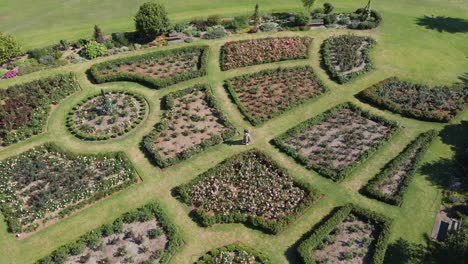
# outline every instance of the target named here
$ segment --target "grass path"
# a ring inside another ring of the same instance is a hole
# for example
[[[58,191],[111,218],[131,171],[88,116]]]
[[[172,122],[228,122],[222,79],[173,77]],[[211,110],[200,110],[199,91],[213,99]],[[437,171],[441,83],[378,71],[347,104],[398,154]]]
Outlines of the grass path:
[[[357,34],[370,35],[378,41],[377,47],[372,53],[376,66],[375,70],[345,85],[338,85],[330,80],[319,66],[319,50],[322,39],[342,31],[326,30],[296,33],[288,32],[276,33],[277,36],[293,35],[310,36],[314,38],[310,59],[255,66],[224,72],[219,71],[219,48],[227,39],[202,42],[211,46],[207,76],[159,90],[153,90],[135,83],[124,82],[92,85],[86,77],[85,72],[92,64],[109,58],[64,67],[0,82],[0,88],[63,71],[75,71],[82,86],[81,91],[66,99],[51,113],[46,133],[0,150],[0,159],[15,155],[41,144],[52,141],[71,151],[83,153],[90,152],[123,150],[128,154],[142,177],[143,181],[24,239],[17,241],[12,234],[6,232],[5,222],[0,218],[0,263],[29,263],[48,254],[58,246],[74,240],[85,232],[111,221],[123,213],[155,199],[165,208],[170,218],[181,228],[186,244],[172,259],[172,263],[189,263],[208,250],[237,241],[264,252],[271,257],[273,263],[286,263],[289,256],[294,262],[291,246],[335,207],[351,202],[387,215],[395,220],[391,236],[392,240],[402,237],[423,244],[424,238],[431,230],[436,211],[440,203],[440,190],[425,174],[418,172],[410,186],[401,209],[359,195],[358,190],[420,133],[432,129],[442,129],[444,124],[417,121],[374,108],[355,99],[354,95],[374,83],[392,75],[430,84],[451,84],[468,66],[466,59],[460,59],[467,51],[462,42],[467,38],[457,34],[441,33],[416,26],[407,16],[410,9],[421,14],[439,8],[440,4],[431,0],[424,0],[428,3],[417,12],[415,1],[410,1],[403,7],[390,8],[391,3],[381,4],[389,7],[381,9],[386,21],[377,30],[353,32]],[[160,99],[170,92],[185,88],[196,83],[209,83],[214,89],[214,93],[229,118],[239,130],[250,126],[229,98],[222,85],[226,78],[263,69],[310,64],[331,91],[314,102],[299,106],[251,130],[254,143],[247,147],[241,146],[218,145],[188,160],[164,170],[153,166],[138,147],[141,140],[161,118]],[[240,224],[217,225],[210,228],[201,228],[188,217],[188,207],[171,196],[170,189],[187,182],[224,159],[249,148],[259,148],[272,156],[296,178],[309,182],[323,193],[324,197],[281,234],[274,236],[250,229]],[[369,111],[399,122],[405,128],[398,135],[354,171],[352,175],[340,183],[335,183],[312,171],[308,171],[268,143],[272,138],[303,121],[345,101],[350,101]],[[85,142],[73,137],[65,127],[66,114],[78,101],[101,89],[120,88],[138,92],[146,96],[151,106],[147,121],[128,136],[117,140],[106,142]],[[422,162],[429,162],[452,157],[453,153],[450,147],[437,139]],[[233,3],[224,7],[242,11],[251,4],[247,1],[240,1],[236,9]],[[446,10],[456,15],[466,6],[455,8],[448,4]],[[266,35],[232,36],[229,40],[261,37]],[[455,120],[455,124],[468,119],[466,111]],[[280,6],[287,1],[277,1],[271,2],[271,7]],[[223,1],[210,1],[213,9]],[[3,6],[0,10],[0,22],[6,20],[2,17]],[[147,51],[132,52],[136,55]],[[405,40],[403,36],[415,36]],[[10,1],[6,6],[15,6]],[[125,54],[112,57],[129,56]],[[341,6],[342,0],[335,5]],[[67,1],[71,5],[75,1]]]

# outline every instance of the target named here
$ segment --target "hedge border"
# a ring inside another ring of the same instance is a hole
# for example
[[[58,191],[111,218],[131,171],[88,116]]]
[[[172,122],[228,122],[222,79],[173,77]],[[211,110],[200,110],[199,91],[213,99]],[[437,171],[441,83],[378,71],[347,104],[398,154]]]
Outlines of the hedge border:
[[[127,181],[119,185],[109,189],[107,189],[97,193],[88,199],[86,199],[74,205],[68,206],[58,212],[59,218],[63,218],[84,207],[87,205],[93,204],[98,201],[130,186],[138,182],[139,176],[133,164],[125,152],[120,151],[118,152],[102,152],[91,154],[82,154],[66,150],[55,143],[51,142],[48,142],[44,144],[25,151],[15,156],[9,158],[14,158],[33,149],[40,147],[45,147],[49,150],[59,152],[67,156],[68,158],[73,159],[79,156],[91,156],[99,158],[104,158],[102,157],[121,159],[125,166],[132,171],[133,176]],[[8,231],[12,233],[17,233],[22,232],[22,227],[19,223],[18,219],[13,215],[13,212],[8,204],[4,203],[0,205],[0,209],[5,219],[6,224],[7,222]],[[37,230],[37,226],[33,231]]]
[[[365,185],[361,191],[364,195],[393,205],[400,206],[403,202],[403,197],[406,192],[409,185],[412,180],[420,162],[433,141],[438,134],[437,130],[431,130],[424,133],[422,133],[412,142],[395,158],[385,165],[385,167],[372,179]],[[391,176],[399,167],[403,163],[408,160],[414,151],[417,151],[407,170],[407,173],[404,175],[397,192],[393,195],[387,195],[381,192],[377,189],[378,185],[384,180]]]
[[[76,77],[75,73],[69,72],[71,73],[62,73],[28,82],[10,86],[5,90],[14,89],[24,86],[29,86],[34,83],[48,82],[61,81],[65,80],[70,83],[71,89],[64,94],[63,96],[59,96],[58,101],[50,100],[42,106],[35,109],[31,116],[40,116],[39,125],[35,127],[30,126],[22,127],[16,130],[16,135],[21,134],[12,142],[7,142],[3,139],[0,140],[0,146],[8,146],[28,139],[43,132],[46,128],[49,117],[51,113],[51,109],[50,105],[58,105],[62,101],[80,89],[81,87]],[[30,130],[30,133],[27,133],[27,130]]]
[[[221,143],[235,135],[237,131],[228,119],[225,113],[221,109],[213,94],[213,92],[210,86],[202,84],[199,84],[192,87],[167,94],[162,100],[162,105],[169,113],[174,107],[174,99],[198,91],[205,91],[208,106],[214,109],[219,116],[219,118],[223,123],[227,130],[219,135],[215,135],[208,140],[203,141],[203,142],[177,154],[175,157],[166,159],[161,156],[153,143],[158,136],[157,134],[167,128],[168,122],[163,121],[156,124],[154,129],[142,139],[142,146],[150,156],[151,158],[159,167],[164,168],[170,166],[187,159],[205,150],[210,147]]]
[[[278,234],[284,230],[318,200],[322,197],[322,194],[308,183],[297,180],[290,176],[292,179],[295,186],[305,191],[306,192],[306,196],[298,207],[296,212],[289,214],[285,217],[277,221],[271,220],[266,220],[260,217],[247,215],[242,213],[234,213],[226,215],[213,215],[205,213],[203,209],[195,209],[191,212],[193,215],[194,221],[198,222],[201,226],[208,227],[215,224],[230,223],[242,223],[259,229],[269,234]],[[214,167],[200,174],[188,183],[178,186],[174,190],[173,195],[182,202],[188,205],[191,205],[190,196],[188,190],[191,184],[204,177],[208,177],[213,174],[217,173],[218,170],[229,164],[239,158],[250,153],[254,153],[262,159],[266,160],[285,174],[288,174],[287,170],[281,166],[269,156],[257,149],[253,149],[251,150],[245,151],[230,157],[219,163]]]
[[[316,74],[311,66],[306,65],[306,66],[287,67],[285,68],[281,67],[274,69],[268,69],[235,77],[224,81],[224,86],[233,101],[237,106],[239,110],[245,117],[253,126],[257,126],[266,122],[296,107],[305,103],[309,103],[313,102],[317,100],[330,91]],[[278,72],[285,70],[295,70],[298,69],[305,69],[310,72],[310,73],[319,86],[320,86],[325,90],[313,98],[307,99],[302,99],[295,102],[289,105],[289,106],[282,110],[277,111],[271,114],[269,118],[261,120],[253,117],[249,112],[244,106],[237,95],[234,87],[231,82],[234,80],[252,77],[260,75],[266,75]]]
[[[292,36],[294,37],[289,36],[290,37],[272,37],[260,38],[250,39],[235,41],[230,41],[226,42],[221,46],[220,51],[220,55],[219,59],[220,67],[221,71],[225,71],[244,68],[257,65],[268,64],[276,62],[284,61],[288,61],[301,60],[310,58],[311,45],[314,39],[310,37]],[[261,41],[273,39],[277,39],[294,38],[300,38],[302,41],[308,40],[311,42],[306,45],[307,49],[305,55],[297,58],[282,58],[278,60],[268,61],[264,61],[250,64],[240,67],[231,68],[227,69],[225,65],[226,49],[225,45],[235,43],[241,43],[255,41]]]
[[[400,127],[398,123],[394,121],[390,121],[382,117],[363,110],[357,106],[349,102],[345,102],[334,107],[317,116],[307,120],[292,128],[272,140],[272,144],[276,146],[280,150],[294,159],[308,169],[316,170],[320,174],[333,180],[338,182],[349,176],[356,167],[371,157],[373,153],[374,153],[390,140],[394,135],[400,131]],[[340,110],[346,108],[350,109],[353,111],[360,111],[363,116],[376,122],[382,123],[390,128],[390,130],[383,139],[377,142],[369,149],[365,152],[356,160],[340,171],[336,172],[320,165],[315,164],[292,148],[286,145],[283,141],[287,138],[296,134],[306,129],[318,124],[335,115]]]
[[[75,241],[62,246],[53,251],[52,253],[36,262],[37,264],[62,263],[60,260],[71,255],[72,248],[76,248],[78,244],[83,248],[79,254],[83,252],[85,246],[89,246],[96,238],[100,239],[106,236],[107,231],[112,229],[112,234],[118,233],[123,223],[133,223],[139,221],[141,222],[156,219],[163,229],[168,239],[165,251],[160,258],[160,263],[168,263],[173,255],[177,252],[179,248],[185,244],[180,231],[177,226],[173,224],[165,212],[157,202],[153,201],[139,208],[126,213],[117,218],[110,224],[105,224],[98,228],[88,232]],[[151,213],[152,218],[148,219],[148,213]],[[111,234],[107,234],[108,237]]]
[[[397,104],[390,100],[386,100],[379,96],[374,93],[374,90],[377,89],[381,85],[391,81],[408,82],[395,77],[390,77],[375,84],[356,95],[356,97],[362,101],[370,104],[382,109],[388,110],[406,117],[412,118],[424,121],[443,122],[449,122],[456,117],[459,113],[463,112],[463,109],[457,109],[455,114],[453,116],[440,114],[434,111],[422,111],[406,110]],[[468,92],[468,86],[463,86],[463,85],[459,87],[455,85],[454,89],[467,90]],[[465,98],[465,105],[468,100],[468,98]],[[427,89],[431,90],[432,88],[427,86]],[[449,86],[445,88],[450,89]]]
[[[340,84],[343,84],[356,78],[374,69],[373,63],[372,59],[370,55],[371,50],[373,49],[377,42],[371,37],[363,36],[351,35],[369,43],[369,45],[362,51],[362,56],[366,64],[362,70],[348,74],[349,75],[344,75],[336,70],[331,60],[331,49],[332,45],[331,43],[333,39],[339,37],[339,36],[333,36],[326,39],[322,43],[320,51],[321,55],[321,61],[323,66],[330,77],[330,78],[334,80]],[[340,35],[341,36],[345,35]]]
[[[217,257],[220,253],[225,252],[235,252],[244,251],[255,256],[256,260],[257,261],[263,264],[270,264],[272,263],[267,256],[263,253],[237,242],[237,243],[227,245],[219,248],[213,249],[209,251],[204,255],[200,257],[198,261],[194,263],[197,264],[205,264],[209,263],[213,259],[211,258]]]
[[[376,242],[371,262],[373,264],[381,264],[384,260],[388,242],[389,242],[391,225],[392,225],[392,220],[382,215],[376,213],[367,209],[362,208],[352,204],[348,204],[342,207],[325,222],[318,227],[310,236],[299,245],[298,252],[305,264],[314,264],[316,263],[311,253],[323,239],[326,236],[347,217],[351,213],[367,219],[375,225],[379,226],[381,230]]]
[[[140,83],[156,89],[160,89],[177,83],[204,76],[207,74],[207,64],[210,47],[206,45],[202,46],[193,46],[153,52],[140,55],[132,56],[108,61],[91,66],[89,71],[91,75],[97,83],[100,83],[116,81],[132,81]],[[159,78],[157,79],[140,74],[126,73],[121,72],[113,74],[103,75],[99,75],[99,70],[119,64],[132,63],[152,59],[161,58],[176,54],[190,52],[193,51],[200,51],[199,69],[195,71],[185,72],[171,77]]]
[[[83,140],[99,141],[103,141],[117,138],[126,136],[135,130],[147,116],[148,112],[149,104],[147,99],[143,95],[136,93],[123,90],[115,89],[117,90],[111,90],[105,91],[106,94],[111,93],[122,93],[133,97],[139,100],[143,105],[138,118],[129,126],[123,130],[109,135],[99,136],[95,136],[81,131],[75,126],[74,117],[77,110],[84,104],[90,100],[100,96],[101,93],[95,93],[82,100],[73,107],[68,113],[66,120],[66,125],[70,133],[76,137]]]

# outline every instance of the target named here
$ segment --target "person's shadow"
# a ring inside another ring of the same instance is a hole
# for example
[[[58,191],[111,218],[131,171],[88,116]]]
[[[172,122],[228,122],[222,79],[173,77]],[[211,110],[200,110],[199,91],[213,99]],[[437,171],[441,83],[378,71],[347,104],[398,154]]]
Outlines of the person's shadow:
[[[244,145],[243,142],[243,140],[241,139],[239,140],[232,140],[224,142],[224,144],[231,146],[237,146]]]

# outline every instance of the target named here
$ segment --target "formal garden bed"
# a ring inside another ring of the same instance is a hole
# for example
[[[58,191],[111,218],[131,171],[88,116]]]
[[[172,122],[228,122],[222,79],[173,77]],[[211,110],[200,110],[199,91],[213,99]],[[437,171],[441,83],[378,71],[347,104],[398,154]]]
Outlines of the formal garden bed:
[[[260,229],[268,233],[276,234],[283,230],[292,222],[321,195],[307,184],[294,181],[288,173],[269,157],[257,150],[250,150],[227,159],[213,168],[207,171],[188,183],[177,187],[174,191],[175,195],[183,202],[190,206],[193,210],[194,219],[203,226],[209,226],[219,223],[243,223]]]
[[[446,87],[442,86],[434,87],[430,87],[426,85],[417,84],[401,80],[396,77],[391,77],[376,84],[361,92],[358,97],[367,102],[399,114],[409,117],[427,121],[450,122],[457,114],[465,109],[468,98],[468,87],[462,85],[454,87]]]
[[[101,83],[115,81],[135,81],[158,89],[183,81],[195,78],[200,77],[206,74],[206,63],[208,55],[208,46],[194,46],[190,47],[154,52],[105,62],[93,65],[89,72],[97,83]]]
[[[136,182],[138,178],[131,163],[123,153],[117,153],[80,155],[63,151],[56,145],[49,143],[32,149],[13,157],[0,161],[0,196],[2,200],[0,207],[10,232],[21,233],[28,233],[46,225],[49,221],[63,217],[75,210],[124,188]]]
[[[291,108],[311,99],[316,98],[328,90],[309,66],[303,66],[301,67],[272,69],[237,77],[226,81],[225,86],[233,100],[237,105],[240,110],[253,125],[258,125],[278,115]]]
[[[304,59],[308,58],[309,47],[312,40],[311,38],[303,37],[280,37],[276,38],[255,39],[229,42],[225,43],[221,48],[221,56],[220,61],[222,70],[226,71],[227,70],[249,66],[286,60]]]
[[[267,264],[271,263],[268,257],[262,253],[243,245],[239,243],[236,243],[212,250],[208,252],[199,259],[195,264],[212,264],[227,263],[252,264]]]
[[[376,41],[369,37],[363,36],[358,36],[349,34],[347,35],[341,35],[328,38],[323,43],[321,49],[322,63],[329,74],[331,78],[342,84],[355,78],[371,70],[373,67],[369,52]]]
[[[79,85],[74,74],[62,74],[26,83],[11,86],[6,89],[0,89],[0,145],[4,146],[9,145],[28,138],[44,131],[52,104],[56,104],[79,89]]]
[[[298,250],[305,264],[320,263],[360,263],[379,264],[383,263],[390,233],[390,220],[369,210],[357,207],[353,205],[346,205],[335,212],[328,220],[323,223],[307,238],[299,245]]]
[[[398,124],[392,121],[388,121],[383,118],[362,110],[356,106],[350,103],[344,103],[331,109],[316,117],[310,119],[289,130],[285,133],[274,139],[273,143],[286,153],[294,158],[309,169],[313,169],[325,176],[337,181],[341,180],[351,174],[353,168],[366,159],[382,145],[390,139],[399,129]]]
[[[67,126],[74,135],[82,139],[93,140],[106,140],[123,136],[133,130],[146,118],[147,114],[148,105],[144,97],[125,91],[117,91],[105,92],[101,89],[101,93],[90,96],[72,108],[67,117]]]
[[[76,241],[60,247],[48,256],[38,261],[37,264],[64,263],[168,263],[173,254],[184,244],[180,232],[176,226],[172,224],[165,213],[158,204],[152,202],[142,207],[127,213],[116,219],[113,223],[104,225],[97,229],[89,232],[82,236]]]
[[[400,205],[403,201],[403,196],[406,191],[408,186],[412,179],[420,161],[424,155],[434,139],[438,134],[436,130],[432,130],[421,134],[409,145],[394,159],[386,165],[382,171],[376,176],[363,188],[362,192],[369,197],[377,199],[393,205]]]
[[[212,93],[211,88],[203,85],[197,85],[197,86],[171,93],[163,98],[163,104],[166,110],[160,123],[156,124],[155,128],[149,135],[145,136],[142,143],[144,148],[149,154],[157,165],[161,167],[166,167],[188,158],[198,153],[211,146],[218,144],[235,135],[236,131],[225,115],[220,109]]]

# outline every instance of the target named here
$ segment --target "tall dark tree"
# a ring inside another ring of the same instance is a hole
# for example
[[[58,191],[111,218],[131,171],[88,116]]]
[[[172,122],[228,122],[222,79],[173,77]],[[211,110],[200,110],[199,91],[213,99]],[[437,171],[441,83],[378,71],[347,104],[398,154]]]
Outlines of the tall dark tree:
[[[257,26],[261,23],[261,17],[259,13],[259,7],[258,2],[255,6],[254,14],[253,14],[252,18],[254,22],[254,25]]]
[[[96,41],[96,42],[100,43],[104,43],[105,39],[104,41],[104,36],[101,29],[96,25],[94,27],[94,38]]]

